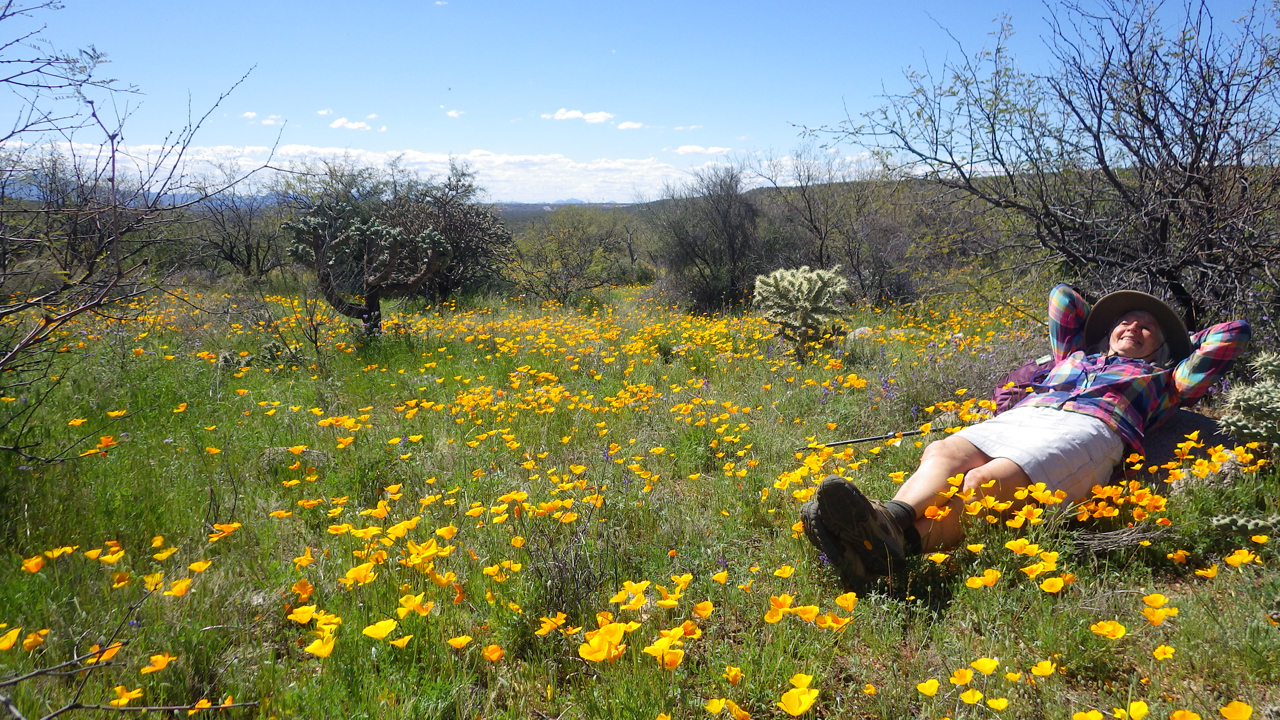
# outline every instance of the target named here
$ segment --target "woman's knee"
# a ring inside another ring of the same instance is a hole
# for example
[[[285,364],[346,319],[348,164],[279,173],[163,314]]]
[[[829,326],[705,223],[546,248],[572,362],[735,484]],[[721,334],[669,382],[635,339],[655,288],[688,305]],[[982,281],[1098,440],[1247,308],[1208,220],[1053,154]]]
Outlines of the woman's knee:
[[[1000,490],[1011,491],[1021,486],[1025,486],[1030,483],[1030,479],[1018,464],[1006,458],[996,458],[966,472],[962,488],[968,490],[976,490],[984,494],[996,494]]]
[[[926,446],[921,458],[921,462],[934,461],[957,465],[979,465],[989,460],[976,446],[962,438],[952,436],[944,439],[933,442]]]
[[[965,474],[962,489],[967,490],[976,490],[983,494],[996,494],[992,491],[1001,485],[1003,478],[993,472],[986,464],[973,469]]]

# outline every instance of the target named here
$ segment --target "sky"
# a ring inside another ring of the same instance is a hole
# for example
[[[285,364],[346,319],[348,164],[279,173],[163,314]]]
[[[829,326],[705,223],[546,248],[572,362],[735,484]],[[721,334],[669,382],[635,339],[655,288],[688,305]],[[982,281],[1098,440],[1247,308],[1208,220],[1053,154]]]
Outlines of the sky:
[[[706,164],[790,152],[803,141],[804,128],[835,127],[883,104],[885,95],[904,90],[903,70],[933,68],[988,44],[998,16],[1009,15],[1015,27],[1014,49],[1026,69],[1044,65],[1045,4],[1020,0],[924,0],[817,2],[658,0],[643,3],[440,0],[348,2],[275,0],[200,2],[141,0],[64,0],[64,9],[8,20],[0,39],[42,24],[44,38],[63,51],[92,45],[109,56],[106,74],[139,90],[113,96],[114,112],[127,115],[123,140],[142,154],[212,108],[194,139],[193,158],[232,160],[244,166],[347,156],[356,161],[379,165],[396,156],[427,175],[445,172],[450,156],[469,162],[493,202],[635,201],[653,198]],[[17,100],[0,96],[0,119],[17,112]],[[1227,14],[1243,5],[1236,0],[1216,0],[1210,5]],[[854,158],[865,149],[847,141],[837,151]]]

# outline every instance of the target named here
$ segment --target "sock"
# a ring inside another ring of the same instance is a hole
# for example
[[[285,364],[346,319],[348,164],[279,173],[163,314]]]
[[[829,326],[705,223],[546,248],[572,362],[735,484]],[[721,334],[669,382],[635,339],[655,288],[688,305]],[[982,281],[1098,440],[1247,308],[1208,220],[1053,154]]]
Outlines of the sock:
[[[909,504],[902,501],[894,500],[890,500],[882,504],[887,511],[888,511],[898,525],[904,532],[913,525],[916,519],[916,511],[914,507]]]
[[[921,541],[921,537],[918,530],[913,526],[909,526],[903,530],[904,542],[904,550],[907,555],[917,555],[922,552]]]

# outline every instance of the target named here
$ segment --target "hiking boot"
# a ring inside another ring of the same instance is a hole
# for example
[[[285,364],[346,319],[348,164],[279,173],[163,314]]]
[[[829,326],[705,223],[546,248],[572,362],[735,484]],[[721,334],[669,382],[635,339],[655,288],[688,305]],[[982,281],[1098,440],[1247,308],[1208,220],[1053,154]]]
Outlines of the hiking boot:
[[[884,576],[890,574],[894,563],[901,563],[905,558],[905,549],[902,531],[893,517],[879,502],[867,499],[855,485],[837,476],[828,476],[816,491],[818,514],[827,533],[836,537],[842,545],[852,549],[860,559],[866,573],[872,576]]]
[[[800,517],[804,533],[809,542],[820,552],[826,552],[822,537],[819,533],[820,524],[816,500],[811,500],[802,504],[800,511]],[[825,534],[825,528],[822,533]]]
[[[801,520],[806,537],[819,551],[836,571],[844,590],[863,593],[873,578],[868,575],[859,553],[835,537],[822,523],[817,502],[812,500],[802,505],[800,512]]]

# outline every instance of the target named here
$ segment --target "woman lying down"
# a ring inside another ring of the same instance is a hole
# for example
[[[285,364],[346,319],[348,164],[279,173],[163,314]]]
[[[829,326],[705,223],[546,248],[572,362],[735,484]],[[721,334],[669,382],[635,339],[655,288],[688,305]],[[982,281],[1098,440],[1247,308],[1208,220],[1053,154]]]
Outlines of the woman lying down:
[[[831,561],[846,589],[860,590],[909,555],[955,548],[963,538],[961,498],[947,493],[950,477],[963,475],[961,490],[1010,502],[1019,488],[1042,482],[1049,493],[1064,492],[1066,504],[1085,499],[1094,485],[1105,485],[1129,448],[1141,453],[1143,436],[1183,405],[1192,403],[1207,391],[1250,341],[1250,325],[1242,320],[1218,324],[1190,336],[1178,315],[1158,298],[1133,290],[1108,294],[1092,307],[1069,285],[1057,285],[1049,296],[1050,339],[1055,363],[1047,378],[1011,410],[926,446],[918,468],[887,503],[869,499],[852,483],[835,475],[827,478],[800,511],[807,538]],[[952,510],[936,520],[925,516],[928,508],[948,506]]]

